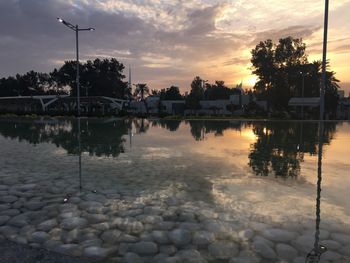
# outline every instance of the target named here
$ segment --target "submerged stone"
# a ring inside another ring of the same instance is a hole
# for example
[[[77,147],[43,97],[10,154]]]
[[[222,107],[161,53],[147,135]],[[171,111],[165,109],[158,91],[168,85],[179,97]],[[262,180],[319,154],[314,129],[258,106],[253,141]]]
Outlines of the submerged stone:
[[[71,256],[80,256],[82,255],[82,251],[80,246],[76,244],[64,244],[62,245],[57,246],[59,247],[54,248],[54,252],[55,250],[56,252]]]
[[[298,254],[297,250],[289,245],[280,243],[276,245],[276,251],[279,258],[286,260],[289,262],[293,260]]]
[[[152,255],[157,253],[158,252],[158,248],[157,244],[153,242],[149,242],[141,241],[142,242],[135,243],[132,247],[133,252],[134,252],[140,255]]]
[[[252,244],[255,251],[261,255],[263,257],[267,259],[272,260],[276,259],[276,254],[274,250],[269,246],[267,242],[265,242],[261,239],[259,240],[253,241],[253,244]]]
[[[10,218],[9,216],[0,216],[0,226],[6,223]]]
[[[107,257],[109,253],[109,250],[105,248],[102,248],[98,246],[89,246],[91,247],[86,247],[83,252],[83,255],[89,258],[98,259],[98,260],[103,259]]]
[[[141,258],[141,257],[134,253],[130,252],[129,252],[125,254],[122,261],[124,263],[143,263],[142,259]]]
[[[68,218],[63,220],[61,224],[62,228],[64,229],[71,230],[75,228],[82,228],[86,226],[87,224],[87,220],[83,218],[75,217],[71,217],[73,218]]]
[[[170,241],[178,247],[181,247],[186,245],[190,243],[191,241],[191,235],[190,231],[183,229],[176,229],[172,231],[168,233],[168,234]]]
[[[118,242],[119,240],[119,238],[122,233],[121,231],[114,229],[112,230],[108,230],[104,231],[102,235],[101,234],[101,239],[107,243],[113,244]]]
[[[228,259],[237,255],[238,253],[238,249],[236,244],[232,242],[220,241],[218,241],[213,243],[208,246],[208,250],[210,254],[213,258],[220,259]]]
[[[215,235],[213,233],[206,231],[198,231],[194,233],[193,238],[193,244],[200,246],[204,246],[208,245],[213,242],[214,242],[215,239]]]
[[[47,231],[48,231],[55,227],[58,223],[56,219],[49,219],[51,220],[47,220],[40,223],[37,227],[38,230]]]
[[[48,233],[41,231],[36,232],[32,233],[31,237],[31,241],[37,243],[43,243],[49,238],[49,234],[46,234]]]
[[[5,203],[13,203],[18,200],[18,197],[12,195],[8,195],[6,196],[1,196],[0,198],[0,202]]]
[[[287,242],[292,240],[295,238],[296,234],[292,232],[286,230],[280,229],[267,229],[262,232],[263,237],[276,242]]]
[[[152,234],[153,240],[160,244],[168,244],[169,242],[168,233],[165,231],[161,231],[155,230],[157,231],[153,231]]]

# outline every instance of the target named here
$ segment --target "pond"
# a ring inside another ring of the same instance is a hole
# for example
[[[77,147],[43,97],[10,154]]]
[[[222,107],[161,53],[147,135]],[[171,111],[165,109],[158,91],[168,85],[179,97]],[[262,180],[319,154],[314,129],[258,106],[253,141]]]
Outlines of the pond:
[[[114,262],[316,262],[319,255],[321,262],[350,262],[350,215],[349,188],[350,124],[346,122],[327,122],[321,125],[317,122],[210,120],[190,120],[186,121],[147,119],[1,118],[0,123],[0,238],[73,256],[88,258],[93,261]]]

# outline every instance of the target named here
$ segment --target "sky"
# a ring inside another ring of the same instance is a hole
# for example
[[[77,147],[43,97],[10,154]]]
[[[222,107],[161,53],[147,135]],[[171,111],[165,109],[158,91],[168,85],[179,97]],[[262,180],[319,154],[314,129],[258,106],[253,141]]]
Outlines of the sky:
[[[223,79],[227,85],[234,86],[242,81],[244,89],[253,86],[256,78],[251,73],[250,52],[259,41],[270,39],[276,41],[280,38],[290,36],[303,38],[307,46],[310,61],[322,59],[322,49],[324,0],[271,0],[267,1],[249,0],[0,0],[0,77],[24,73],[30,70],[48,72],[61,66],[65,61],[75,59],[75,33],[56,21],[58,16],[81,27],[94,27],[97,31],[80,33],[80,60],[92,60],[96,58],[108,58],[115,57],[127,67],[132,67],[132,83],[147,83],[151,89],[167,88],[173,85],[179,86],[182,92],[188,91],[194,77],[199,76],[210,82]],[[328,57],[342,88],[350,93],[350,29],[349,24],[350,0],[330,0],[329,42]],[[128,78],[128,69],[124,73]]]

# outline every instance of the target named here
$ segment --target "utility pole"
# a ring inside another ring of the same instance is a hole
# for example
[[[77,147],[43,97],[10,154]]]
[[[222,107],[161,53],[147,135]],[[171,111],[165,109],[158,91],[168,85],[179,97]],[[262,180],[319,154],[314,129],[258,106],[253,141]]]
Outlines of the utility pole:
[[[327,56],[327,52],[328,24],[329,3],[329,0],[325,0],[325,8],[324,23],[324,27],[323,46],[323,51],[322,70],[322,82],[320,92],[320,121],[324,120],[324,116],[325,98],[326,82],[326,74]]]

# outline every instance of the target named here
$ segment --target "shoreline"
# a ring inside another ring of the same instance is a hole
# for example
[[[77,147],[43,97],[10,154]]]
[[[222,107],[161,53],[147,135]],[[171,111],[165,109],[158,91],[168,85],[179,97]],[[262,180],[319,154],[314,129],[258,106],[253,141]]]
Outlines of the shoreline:
[[[250,117],[237,116],[235,117],[230,116],[226,117],[220,116],[174,116],[167,116],[163,117],[157,116],[138,116],[134,115],[122,116],[115,116],[112,115],[108,116],[80,116],[81,119],[114,119],[118,120],[131,119],[145,119],[154,120],[177,121],[236,121],[251,122],[249,121],[258,122],[318,122],[321,120],[315,119],[282,119],[278,118]],[[52,116],[50,115],[28,115],[6,114],[0,114],[0,119],[14,118],[23,119],[76,119],[76,116],[68,115],[67,116],[63,115]],[[334,119],[330,120],[323,120],[323,122],[350,122],[350,120],[346,119]]]

